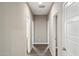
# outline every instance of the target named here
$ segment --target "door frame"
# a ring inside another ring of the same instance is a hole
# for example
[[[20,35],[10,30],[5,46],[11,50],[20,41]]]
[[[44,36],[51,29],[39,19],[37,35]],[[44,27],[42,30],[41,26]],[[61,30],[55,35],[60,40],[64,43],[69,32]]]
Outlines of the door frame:
[[[52,39],[53,40],[53,45],[52,46],[53,46],[53,52],[51,51],[51,48],[50,50],[52,55],[52,56],[56,56],[57,55],[58,56],[58,52],[59,50],[58,50],[58,47],[56,47],[56,45],[58,46],[58,43],[59,43],[57,39],[57,42],[55,41],[55,38],[53,37],[54,39]],[[52,20],[53,20],[53,24],[52,27],[54,28],[55,27],[54,22],[58,24],[58,12],[56,11],[53,16],[53,19]],[[49,35],[51,34],[49,32],[50,32],[50,26],[49,26],[50,25],[48,20],[48,42],[50,40]],[[57,34],[56,34],[57,38],[58,38],[58,25],[57,26],[56,28],[57,28],[56,32],[57,31]],[[57,20],[55,21],[55,18],[54,17],[57,17],[57,18],[56,18]],[[57,52],[56,52],[56,49],[57,49]],[[55,29],[52,29],[55,30]],[[49,47],[50,48],[50,46]],[[54,32],[54,31],[53,31]],[[53,33],[54,34],[54,33]],[[56,43],[55,42],[56,42]],[[57,53],[57,54],[56,54]]]
[[[27,46],[27,48],[26,46],[27,50],[27,53],[31,53],[31,21],[29,17],[27,15],[26,20],[26,38],[27,44],[26,42]],[[28,24],[28,25],[27,26],[27,24]]]
[[[54,24],[55,28],[54,26],[55,30],[55,34],[54,32],[55,36],[55,55],[58,56],[58,42],[57,35],[58,31],[57,30],[58,28],[57,23],[58,25],[57,20],[58,20],[57,16],[58,18],[57,12],[54,16],[54,22],[55,26]]]
[[[55,36],[54,39],[55,50],[53,51],[55,51],[54,54],[56,56],[58,56],[58,50],[59,52],[58,47],[58,38],[57,40],[58,36],[58,13],[56,12],[53,17],[53,23],[54,27],[53,27],[55,32],[54,33]]]

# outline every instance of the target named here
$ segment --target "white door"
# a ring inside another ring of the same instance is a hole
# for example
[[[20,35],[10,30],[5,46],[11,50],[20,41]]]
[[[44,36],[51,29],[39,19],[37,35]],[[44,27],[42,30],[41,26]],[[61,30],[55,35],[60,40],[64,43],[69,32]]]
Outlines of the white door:
[[[78,24],[79,26],[79,21],[69,21],[71,22],[66,23],[67,27],[66,25],[66,41],[65,39],[66,45],[66,55],[71,56],[78,56],[79,54],[79,28]],[[74,20],[76,19],[75,17]],[[73,18],[71,19],[73,20]],[[78,16],[78,18],[79,18],[79,17]]]
[[[65,21],[66,25],[65,30],[66,31],[65,34],[65,42],[64,40],[66,50],[65,53],[65,55],[70,56],[79,56],[79,3],[74,3],[70,6],[66,7],[65,12]],[[75,13],[75,11],[76,11],[76,12]]]

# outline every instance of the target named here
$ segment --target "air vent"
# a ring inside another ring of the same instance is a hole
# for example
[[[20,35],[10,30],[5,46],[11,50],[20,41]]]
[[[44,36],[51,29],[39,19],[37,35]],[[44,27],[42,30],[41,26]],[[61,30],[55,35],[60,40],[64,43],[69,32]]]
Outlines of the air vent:
[[[44,5],[40,5],[39,8],[45,8],[45,6]]]

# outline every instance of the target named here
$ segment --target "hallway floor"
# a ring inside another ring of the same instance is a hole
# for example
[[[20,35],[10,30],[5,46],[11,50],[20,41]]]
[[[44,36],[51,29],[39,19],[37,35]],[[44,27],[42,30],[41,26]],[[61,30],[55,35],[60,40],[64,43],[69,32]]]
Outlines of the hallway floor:
[[[31,53],[28,55],[33,56],[51,56],[51,53],[49,49],[47,44],[35,44],[32,49]]]

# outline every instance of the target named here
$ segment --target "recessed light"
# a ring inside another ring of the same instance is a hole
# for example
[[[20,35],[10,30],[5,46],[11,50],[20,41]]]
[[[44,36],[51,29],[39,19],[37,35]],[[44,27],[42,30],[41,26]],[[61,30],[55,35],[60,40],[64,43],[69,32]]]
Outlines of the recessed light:
[[[42,4],[42,2],[38,2],[38,4]]]

